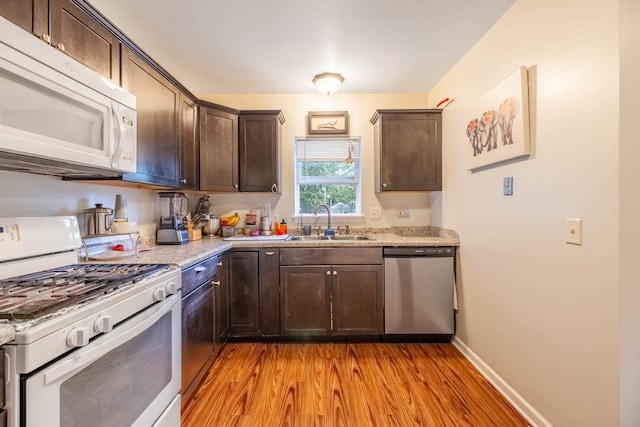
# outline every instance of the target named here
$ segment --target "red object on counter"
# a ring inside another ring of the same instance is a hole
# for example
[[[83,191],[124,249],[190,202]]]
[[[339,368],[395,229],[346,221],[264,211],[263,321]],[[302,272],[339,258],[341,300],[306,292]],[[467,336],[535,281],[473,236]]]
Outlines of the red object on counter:
[[[118,244],[114,246],[113,246],[112,250],[119,251],[124,251],[125,249],[123,245],[122,244]]]

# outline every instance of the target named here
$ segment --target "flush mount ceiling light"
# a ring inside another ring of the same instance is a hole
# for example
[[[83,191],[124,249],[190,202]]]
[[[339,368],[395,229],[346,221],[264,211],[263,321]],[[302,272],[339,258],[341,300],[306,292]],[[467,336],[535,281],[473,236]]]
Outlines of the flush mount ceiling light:
[[[321,93],[328,95],[330,95],[338,90],[344,80],[344,78],[339,74],[326,72],[321,74],[314,76],[313,81],[314,84]]]

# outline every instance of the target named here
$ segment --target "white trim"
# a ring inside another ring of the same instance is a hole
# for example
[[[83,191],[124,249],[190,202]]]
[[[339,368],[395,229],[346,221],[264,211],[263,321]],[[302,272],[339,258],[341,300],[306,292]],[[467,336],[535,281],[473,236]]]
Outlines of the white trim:
[[[458,337],[454,337],[452,343],[480,372],[516,410],[534,427],[552,427],[552,424],[547,420],[487,364],[462,341]]]

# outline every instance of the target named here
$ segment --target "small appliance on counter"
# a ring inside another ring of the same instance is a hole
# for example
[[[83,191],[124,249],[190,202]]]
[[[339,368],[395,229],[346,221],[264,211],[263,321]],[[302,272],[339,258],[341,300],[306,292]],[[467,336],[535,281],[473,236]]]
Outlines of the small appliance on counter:
[[[262,207],[261,213],[260,226],[260,230],[259,234],[264,236],[272,234],[271,227],[272,227],[271,210],[269,202],[265,202]]]
[[[158,211],[159,221],[156,239],[156,244],[184,244],[189,242],[189,236],[186,217],[188,214],[188,200],[184,193],[176,192],[160,192],[158,195]]]
[[[100,203],[96,203],[94,208],[89,208],[84,210],[85,234],[87,236],[94,236],[108,234],[112,232],[113,216],[113,210],[110,208],[106,208]]]

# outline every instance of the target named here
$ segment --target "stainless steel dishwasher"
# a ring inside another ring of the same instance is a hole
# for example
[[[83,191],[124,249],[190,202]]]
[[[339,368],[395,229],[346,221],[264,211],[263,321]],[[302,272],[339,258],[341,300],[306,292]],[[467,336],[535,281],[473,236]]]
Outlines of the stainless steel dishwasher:
[[[385,341],[401,340],[450,341],[454,333],[455,322],[454,305],[454,247],[387,247],[383,250],[385,274]]]

